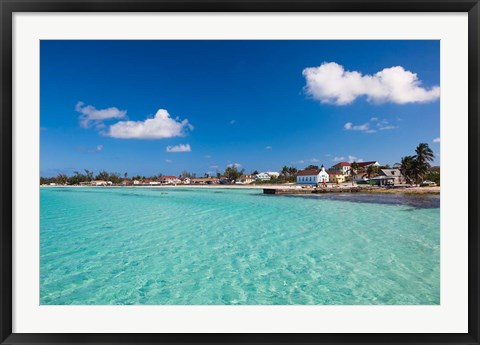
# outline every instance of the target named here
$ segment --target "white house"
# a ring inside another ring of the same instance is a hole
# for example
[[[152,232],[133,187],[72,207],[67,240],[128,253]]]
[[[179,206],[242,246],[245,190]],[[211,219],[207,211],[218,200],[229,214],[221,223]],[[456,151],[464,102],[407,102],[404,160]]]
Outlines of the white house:
[[[379,172],[379,176],[389,177],[393,177],[394,178],[393,182],[396,184],[399,184],[403,182],[403,175],[402,175],[400,170],[398,169],[381,169]]]
[[[331,167],[330,170],[342,173],[345,176],[349,175],[350,173],[351,164],[347,162],[340,162]]]
[[[271,177],[278,178],[280,174],[281,173],[275,172],[266,172],[266,174],[267,174]]]
[[[163,184],[175,184],[179,182],[179,181],[176,176],[167,176],[165,175],[160,177],[160,182]]]
[[[329,182],[329,176],[328,174],[322,166],[322,169],[314,169],[302,170],[297,173],[297,184],[310,185],[316,185],[319,183],[325,182]]]
[[[267,181],[271,179],[271,176],[267,173],[264,172],[257,174],[255,177],[256,180],[265,181]]]
[[[96,186],[109,186],[113,184],[111,181],[98,180],[94,180],[90,182],[91,185]]]
[[[380,165],[378,161],[369,161],[365,162],[358,162],[357,164],[359,168],[363,168],[365,169],[369,167],[370,166],[374,166],[379,167]]]

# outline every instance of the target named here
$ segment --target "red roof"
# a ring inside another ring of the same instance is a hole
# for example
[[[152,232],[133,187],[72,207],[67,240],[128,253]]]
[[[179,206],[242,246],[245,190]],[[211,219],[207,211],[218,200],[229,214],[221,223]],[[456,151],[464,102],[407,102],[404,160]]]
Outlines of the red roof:
[[[176,176],[163,176],[160,178],[165,179],[176,179]]]
[[[358,167],[363,167],[374,164],[374,163],[378,163],[375,161],[370,161],[366,162],[361,162],[357,163],[358,165]]]
[[[330,175],[343,175],[343,173],[336,171],[329,170],[326,172]]]
[[[347,162],[341,162],[336,164],[332,167],[350,166],[351,166],[351,164]]]
[[[307,170],[302,170],[297,173],[298,176],[314,175],[318,175],[319,174],[321,170],[319,169],[309,169]]]

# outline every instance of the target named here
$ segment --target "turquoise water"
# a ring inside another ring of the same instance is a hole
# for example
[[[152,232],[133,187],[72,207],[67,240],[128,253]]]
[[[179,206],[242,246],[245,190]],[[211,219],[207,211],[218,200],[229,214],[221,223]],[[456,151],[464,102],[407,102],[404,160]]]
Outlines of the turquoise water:
[[[325,304],[329,305],[408,304],[440,304],[440,212],[438,196],[413,196],[341,194],[310,197],[263,195],[261,189],[125,188],[50,188],[41,188],[40,279],[40,303],[50,305],[78,304],[221,305],[260,305]]]

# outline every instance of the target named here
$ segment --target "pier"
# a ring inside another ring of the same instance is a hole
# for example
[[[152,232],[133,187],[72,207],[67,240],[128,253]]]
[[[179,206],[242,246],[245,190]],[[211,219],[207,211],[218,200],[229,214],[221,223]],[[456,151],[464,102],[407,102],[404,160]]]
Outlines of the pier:
[[[347,188],[300,188],[296,189],[290,188],[264,188],[263,191],[264,194],[285,195],[308,194],[336,193],[345,193],[360,192],[362,188],[356,187],[351,187]]]

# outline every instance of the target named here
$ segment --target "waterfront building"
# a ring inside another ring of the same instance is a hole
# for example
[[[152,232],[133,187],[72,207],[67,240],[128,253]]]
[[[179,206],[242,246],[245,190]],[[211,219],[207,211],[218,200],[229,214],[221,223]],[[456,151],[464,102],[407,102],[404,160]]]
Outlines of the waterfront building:
[[[325,182],[329,182],[329,176],[328,174],[322,166],[322,169],[314,169],[300,170],[297,174],[297,184],[308,185],[316,185],[319,183]]]

